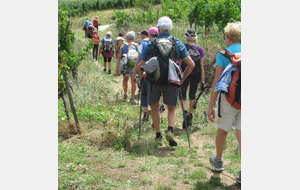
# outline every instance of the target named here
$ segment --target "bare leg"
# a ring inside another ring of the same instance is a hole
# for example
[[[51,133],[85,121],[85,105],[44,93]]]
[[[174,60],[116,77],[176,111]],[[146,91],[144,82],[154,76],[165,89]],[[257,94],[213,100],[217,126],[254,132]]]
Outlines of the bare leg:
[[[182,100],[182,106],[184,110],[188,110],[187,109],[186,101],[184,100]]]
[[[176,106],[168,105],[167,104],[168,114],[168,126],[174,127],[173,126],[175,121],[176,113]]]
[[[134,95],[136,90],[136,86],[137,84],[132,82],[131,85],[132,86],[131,93],[131,98],[134,98]],[[132,79],[132,77],[130,78]],[[131,81],[132,81],[133,80],[131,80]]]
[[[225,146],[226,140],[226,139],[228,132],[227,132],[223,130],[218,128],[217,134],[216,137],[216,151],[217,157],[221,159],[222,158],[222,154]]]
[[[104,67],[106,70],[106,62],[104,62]]]
[[[160,133],[160,122],[159,107],[159,100],[158,102],[154,104],[151,107],[150,105],[151,109],[152,121],[156,131],[156,133]]]
[[[111,70],[111,62],[108,62],[109,70]],[[105,67],[106,67],[106,66],[105,65]]]
[[[193,114],[194,111],[193,107],[196,101],[197,100],[190,100],[190,103],[189,108],[190,108],[189,113],[192,114]]]
[[[123,75],[123,83],[124,95],[127,95],[128,84],[129,76],[127,76]]]
[[[239,144],[240,156],[241,158],[241,130],[237,129],[236,130],[236,137]]]

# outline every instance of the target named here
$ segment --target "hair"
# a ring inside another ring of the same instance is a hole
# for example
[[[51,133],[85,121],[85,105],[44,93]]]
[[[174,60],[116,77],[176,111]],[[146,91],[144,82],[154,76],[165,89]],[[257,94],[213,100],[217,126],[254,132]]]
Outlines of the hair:
[[[193,37],[194,36],[185,36],[186,43],[187,42],[196,42],[197,40],[197,36]]]
[[[127,39],[130,40],[134,40],[135,38],[135,32],[133,31],[129,31],[127,34]]]
[[[167,31],[169,33],[171,33],[171,29],[172,31],[171,26],[160,26],[158,27],[159,29],[159,33]]]
[[[95,31],[94,29],[93,33],[97,33],[96,29]]]
[[[95,16],[95,18],[98,18],[98,16]]]
[[[239,43],[237,42],[241,43],[241,22],[237,22],[233,23],[228,23],[224,30],[225,31],[225,35],[231,38],[232,42],[235,43]]]
[[[153,32],[150,36],[155,37],[157,37],[157,32]]]
[[[120,31],[118,36],[123,37],[124,35],[125,34],[121,32]]]

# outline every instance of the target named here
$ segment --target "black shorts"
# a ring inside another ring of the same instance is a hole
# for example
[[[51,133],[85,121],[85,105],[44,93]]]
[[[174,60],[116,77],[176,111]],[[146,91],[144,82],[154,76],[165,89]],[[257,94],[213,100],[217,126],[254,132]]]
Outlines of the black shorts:
[[[104,58],[104,62],[111,62],[111,57],[109,58]]]

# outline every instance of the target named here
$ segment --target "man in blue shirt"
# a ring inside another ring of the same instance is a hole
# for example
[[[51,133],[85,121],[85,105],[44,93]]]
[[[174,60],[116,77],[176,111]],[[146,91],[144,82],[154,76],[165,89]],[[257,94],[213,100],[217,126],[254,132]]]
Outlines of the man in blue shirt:
[[[222,155],[226,142],[226,138],[228,133],[232,130],[232,126],[236,128],[236,137],[239,144],[239,148],[241,153],[241,110],[235,109],[226,99],[224,93],[219,94],[219,91],[215,91],[216,86],[217,82],[221,75],[224,69],[229,65],[230,61],[229,59],[225,57],[220,53],[218,53],[216,63],[216,69],[214,81],[212,85],[212,89],[211,94],[207,116],[211,122],[215,122],[218,129],[216,137],[216,154],[213,153],[210,158],[210,162],[216,171],[220,171],[224,170],[223,166],[223,162]],[[229,23],[225,28],[225,39],[226,49],[233,54],[241,52],[241,22],[235,23]],[[216,112],[218,112],[218,107],[215,112],[213,108],[215,104],[218,94],[221,98],[220,107],[220,113],[222,117],[215,116]],[[240,170],[237,180],[241,184],[241,172]]]
[[[87,18],[84,24],[85,26],[85,38],[87,38],[87,31],[89,20],[88,18]]]
[[[168,130],[166,134],[166,138],[169,142],[169,146],[177,146],[173,132],[173,126],[175,122],[176,110],[176,105],[178,97],[179,88],[172,88],[175,87],[171,84],[157,85],[156,83],[148,81],[147,89],[148,97],[148,102],[151,108],[151,113],[153,122],[156,132],[156,136],[155,141],[161,145],[162,145],[162,138],[160,130],[159,100],[162,92],[163,94],[163,98],[164,102],[167,106],[168,112]],[[183,73],[183,78],[181,84],[192,71],[195,65],[193,61],[189,55],[184,45],[180,40],[176,39],[176,50],[177,60],[181,59],[187,64],[187,68]],[[161,17],[158,22],[157,26],[159,29],[159,34],[156,39],[168,38],[169,40],[172,36],[170,35],[172,28],[172,20],[168,17]],[[149,55],[152,49],[153,45],[154,45],[152,41],[149,41],[147,45],[144,49],[141,60],[137,67],[139,74],[141,80],[143,76],[141,66],[150,58]]]

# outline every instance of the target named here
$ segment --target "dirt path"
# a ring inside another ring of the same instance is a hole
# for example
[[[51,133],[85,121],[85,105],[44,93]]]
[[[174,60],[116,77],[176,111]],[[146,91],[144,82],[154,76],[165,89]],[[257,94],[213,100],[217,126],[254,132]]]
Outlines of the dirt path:
[[[109,27],[113,25],[104,25],[102,26],[98,26],[98,30],[101,31],[103,31]]]

